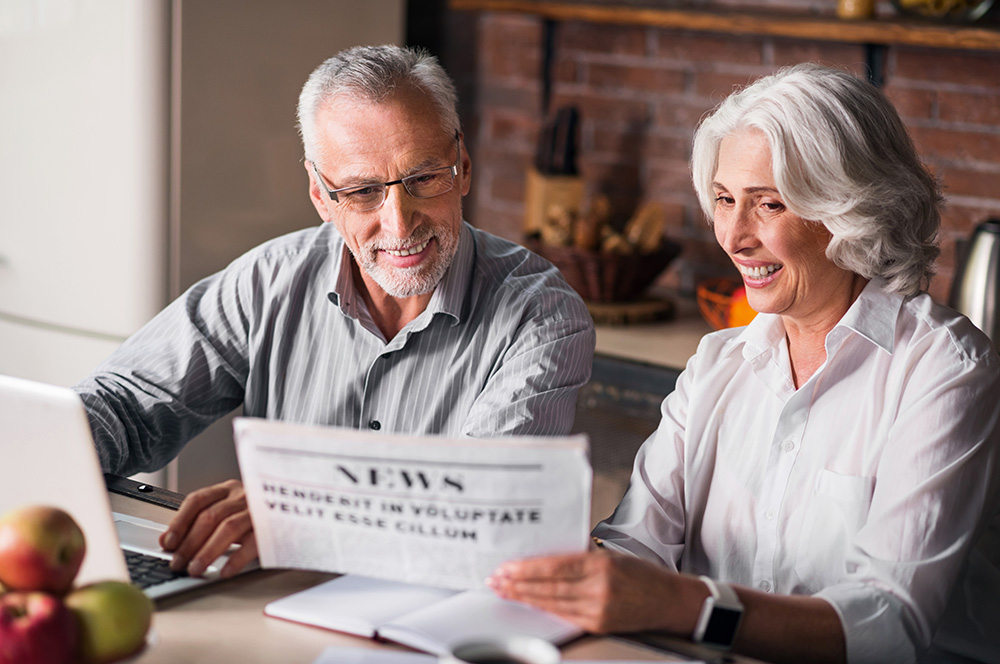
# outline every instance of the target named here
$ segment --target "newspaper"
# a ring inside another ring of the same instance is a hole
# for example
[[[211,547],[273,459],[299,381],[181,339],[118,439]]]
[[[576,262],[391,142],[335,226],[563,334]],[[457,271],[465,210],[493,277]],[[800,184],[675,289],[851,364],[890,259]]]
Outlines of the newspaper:
[[[307,426],[250,418],[236,418],[234,425],[237,453],[262,567],[303,569],[352,574],[454,589],[481,588],[486,577],[503,561],[531,556],[584,551],[588,547],[592,473],[586,436],[542,438],[453,439],[434,436],[406,436],[339,428]]]

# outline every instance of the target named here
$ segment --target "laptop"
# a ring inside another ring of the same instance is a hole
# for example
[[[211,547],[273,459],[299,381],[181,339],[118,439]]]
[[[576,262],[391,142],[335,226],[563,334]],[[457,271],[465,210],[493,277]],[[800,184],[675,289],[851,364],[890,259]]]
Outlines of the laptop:
[[[172,554],[162,551],[157,539],[167,525],[112,511],[107,486],[99,462],[83,403],[71,389],[0,375],[0,515],[21,505],[40,504],[56,506],[66,511],[77,521],[85,535],[87,551],[75,584],[111,579],[130,581],[141,587],[154,600],[217,581],[225,556],[216,561],[202,577],[194,578],[170,572],[168,566]]]

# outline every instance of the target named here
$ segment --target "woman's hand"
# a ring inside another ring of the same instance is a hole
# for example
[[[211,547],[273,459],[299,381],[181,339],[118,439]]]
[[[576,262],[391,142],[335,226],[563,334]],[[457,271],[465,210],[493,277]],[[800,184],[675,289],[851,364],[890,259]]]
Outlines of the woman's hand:
[[[257,546],[254,536],[243,487],[239,481],[229,480],[190,493],[185,499],[168,529],[160,537],[160,543],[164,550],[175,552],[170,567],[176,571],[186,570],[192,576],[200,576],[221,555],[227,552],[232,544],[239,544],[240,548],[232,553],[220,573],[222,577],[227,578],[235,574],[257,557]]]
[[[708,593],[704,587],[685,588],[685,578],[657,564],[634,557],[602,550],[596,550],[585,553],[533,558],[503,563],[487,580],[487,585],[503,598],[521,601],[566,618],[592,633],[629,632],[655,629],[690,634],[694,626],[694,615],[688,621],[683,611],[677,611],[679,592],[692,591],[704,598]]]

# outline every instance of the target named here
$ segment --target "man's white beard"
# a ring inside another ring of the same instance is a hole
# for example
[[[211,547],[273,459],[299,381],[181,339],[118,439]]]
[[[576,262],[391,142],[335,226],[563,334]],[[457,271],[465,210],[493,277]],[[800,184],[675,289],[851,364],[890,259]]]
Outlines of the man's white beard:
[[[396,298],[405,298],[425,294],[433,291],[440,282],[450,265],[457,250],[460,232],[457,228],[454,232],[435,235],[436,251],[434,256],[411,268],[399,268],[380,262],[375,258],[376,252],[364,247],[355,258],[359,266],[389,295]]]

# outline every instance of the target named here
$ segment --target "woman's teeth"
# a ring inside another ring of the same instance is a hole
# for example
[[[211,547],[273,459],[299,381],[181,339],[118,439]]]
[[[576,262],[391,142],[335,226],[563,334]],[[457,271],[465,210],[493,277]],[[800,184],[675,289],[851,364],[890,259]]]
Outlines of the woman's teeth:
[[[430,237],[420,244],[412,247],[400,250],[391,250],[387,249],[384,251],[393,256],[404,257],[422,252],[426,248],[430,241]]]
[[[782,267],[780,264],[770,264],[772,265],[752,267],[741,266],[740,269],[741,273],[751,279],[761,279],[771,274]]]

